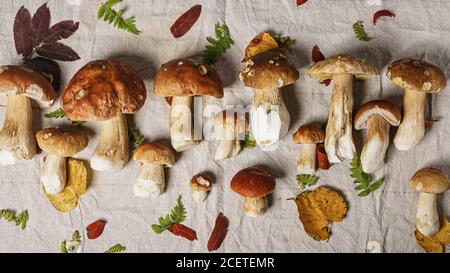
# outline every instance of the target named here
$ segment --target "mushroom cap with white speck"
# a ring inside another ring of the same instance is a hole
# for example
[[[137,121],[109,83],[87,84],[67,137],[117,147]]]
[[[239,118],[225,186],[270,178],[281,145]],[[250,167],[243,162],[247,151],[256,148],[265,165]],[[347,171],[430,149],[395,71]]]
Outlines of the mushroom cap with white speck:
[[[147,143],[143,143],[138,146],[134,151],[133,155],[133,159],[142,163],[167,165],[165,166],[170,167],[174,166],[175,160],[174,155],[171,149],[164,145],[158,143],[151,142]]]
[[[89,141],[88,136],[86,133],[78,129],[72,128],[58,128],[53,127],[39,130],[36,135],[37,142],[40,148],[44,151],[61,156],[68,157],[73,155],[81,151],[87,146]]]
[[[447,175],[443,172],[437,169],[428,167],[429,168],[424,168],[416,172],[411,179],[410,184],[413,188],[421,192],[436,194],[442,193],[447,191],[449,187],[449,181]]]

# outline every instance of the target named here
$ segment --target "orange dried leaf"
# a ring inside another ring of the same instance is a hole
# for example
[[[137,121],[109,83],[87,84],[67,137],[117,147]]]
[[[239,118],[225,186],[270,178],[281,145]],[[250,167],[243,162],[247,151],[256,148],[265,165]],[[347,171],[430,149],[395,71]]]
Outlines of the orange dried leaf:
[[[431,237],[427,237],[417,230],[415,232],[415,236],[418,243],[427,253],[443,253],[447,244],[450,244],[450,223],[445,219],[441,219],[440,228],[436,234]]]
[[[245,50],[245,56],[244,61],[245,61],[260,53],[270,50],[275,49],[279,47],[278,44],[276,40],[271,34],[266,32],[262,32],[253,38]]]

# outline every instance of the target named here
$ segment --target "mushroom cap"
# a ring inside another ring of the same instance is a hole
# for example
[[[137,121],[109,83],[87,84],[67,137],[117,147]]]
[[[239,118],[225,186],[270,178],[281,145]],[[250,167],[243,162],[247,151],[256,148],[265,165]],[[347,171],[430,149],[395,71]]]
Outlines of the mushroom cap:
[[[88,135],[84,132],[80,130],[73,128],[58,128],[53,127],[39,130],[36,135],[37,142],[39,146],[43,151],[65,157],[71,156],[79,152],[85,148],[88,144],[89,140]]]
[[[287,55],[285,55],[283,50],[279,49],[275,49],[262,52],[254,56],[245,62],[240,72],[239,77],[244,83],[245,86],[257,89],[279,88],[284,86],[293,84],[299,77],[299,73]]]
[[[310,66],[307,72],[310,76],[322,82],[328,79],[332,79],[335,75],[351,74],[357,79],[366,79],[378,75],[379,73],[378,69],[373,65],[362,59],[354,58],[350,56],[346,55],[336,55],[315,63]]]
[[[148,143],[143,143],[138,146],[134,151],[133,155],[133,159],[142,163],[167,165],[167,167],[171,167],[175,164],[175,159],[172,150],[164,145],[157,143],[150,142]]]
[[[354,124],[355,129],[359,130],[367,128],[367,122],[370,117],[374,115],[379,115],[383,117],[387,122],[393,126],[399,126],[401,119],[401,113],[399,109],[392,104],[386,101],[380,100],[375,100],[365,104],[359,108],[355,115]]]
[[[212,180],[210,176],[206,173],[199,173],[191,178],[190,183],[190,188],[195,191],[210,191],[212,187]]]
[[[417,91],[429,93],[435,93],[446,87],[446,78],[443,72],[439,67],[421,60],[420,60],[406,58],[395,61],[388,66],[386,74],[389,79],[395,84],[405,89],[411,89]]]
[[[117,60],[96,60],[88,63],[79,70],[73,77],[61,95],[61,105],[66,115],[71,120],[80,121],[88,121],[107,120],[112,118],[121,113],[131,114],[136,112],[143,106],[147,96],[144,82],[135,70],[130,66]]]
[[[232,112],[225,110],[224,111],[217,113],[214,119],[215,125],[217,128],[221,129],[230,128],[234,131],[239,133],[243,133],[246,129],[248,126],[248,121],[245,115],[245,114],[241,117],[239,116],[237,112]]]
[[[312,144],[321,143],[325,140],[325,135],[322,129],[317,127],[310,124],[307,124],[300,126],[297,131],[293,134],[293,139],[295,143],[302,144]]]
[[[424,168],[416,172],[411,179],[410,184],[413,188],[421,192],[436,194],[442,193],[447,191],[449,187],[449,181],[447,175],[441,171],[437,169],[428,167],[429,168]]]
[[[13,95],[23,95],[35,100],[41,105],[48,107],[52,105],[55,98],[55,91],[47,79],[40,74],[28,68],[20,66],[10,65],[3,66],[0,66],[0,94]]]
[[[245,197],[259,197],[264,196],[274,191],[276,183],[275,178],[270,172],[257,167],[251,167],[242,170],[235,174],[231,181],[230,186],[233,191]]]
[[[223,97],[223,86],[220,78],[216,71],[209,66],[186,59],[175,59],[163,64],[155,77],[153,90],[156,95],[165,97],[172,96],[185,96],[206,95],[221,98]]]

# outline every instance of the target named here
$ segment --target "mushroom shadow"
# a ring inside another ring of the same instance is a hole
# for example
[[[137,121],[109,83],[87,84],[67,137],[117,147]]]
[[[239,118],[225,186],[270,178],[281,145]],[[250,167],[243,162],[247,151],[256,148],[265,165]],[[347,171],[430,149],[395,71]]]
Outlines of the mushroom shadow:
[[[152,80],[156,73],[156,68],[152,62],[148,57],[135,55],[128,52],[119,52],[117,53],[113,53],[105,59],[116,60],[121,61],[128,64],[134,68],[141,77],[145,80]]]

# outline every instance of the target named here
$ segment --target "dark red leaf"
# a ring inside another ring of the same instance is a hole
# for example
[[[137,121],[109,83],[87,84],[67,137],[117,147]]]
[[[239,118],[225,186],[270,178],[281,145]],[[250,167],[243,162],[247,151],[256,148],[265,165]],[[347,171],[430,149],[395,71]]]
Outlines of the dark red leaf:
[[[32,29],[34,33],[34,36],[36,40],[36,44],[40,44],[41,42],[45,37],[48,31],[50,24],[50,11],[46,3],[39,7],[35,13],[32,18]]]
[[[201,10],[202,6],[200,5],[196,5],[192,7],[187,11],[180,16],[173,24],[170,29],[170,30],[172,34],[175,38],[179,38],[186,34],[188,32],[198,19],[201,13]]]
[[[215,225],[208,241],[207,247],[209,252],[210,251],[211,251],[219,249],[227,233],[228,223],[228,219],[220,212],[217,217],[215,221]]]
[[[14,36],[14,40],[17,53],[25,59],[31,55],[35,46],[35,41],[32,28],[31,20],[31,16],[28,10],[22,6],[17,13],[14,22],[13,30]]]
[[[331,166],[330,161],[329,163],[328,158],[323,144],[318,144],[316,150],[316,156],[317,164],[319,169],[328,170]]]
[[[71,20],[65,20],[67,21],[62,21],[52,26],[48,31],[45,38],[44,37],[43,42],[48,43],[52,43],[62,39],[65,39],[69,37],[77,30],[79,26],[79,22],[75,22]]]
[[[331,83],[331,79],[328,79],[324,80],[323,85],[324,83],[326,87],[327,86]]]
[[[312,54],[311,52],[312,60],[315,63],[321,61],[325,59],[324,55],[322,54],[318,46],[316,44],[312,49]]]
[[[44,57],[57,60],[64,61],[74,61],[80,59],[78,55],[74,50],[67,46],[63,44],[55,42],[56,43],[46,43],[42,45],[39,49],[37,49],[36,53]]]
[[[45,58],[40,57],[36,57],[24,63],[24,66],[29,68],[36,72],[37,72],[44,76],[52,85],[55,91],[58,92],[59,90],[61,78],[61,71],[59,65],[55,61]]]
[[[299,6],[304,4],[309,0],[296,0],[296,5]]]
[[[380,10],[376,12],[375,12],[373,16],[373,25],[376,25],[376,23],[380,17],[388,16],[389,17],[395,17],[395,14],[388,10]]]
[[[168,105],[172,105],[172,103],[173,97],[165,97],[166,102]]]
[[[86,227],[87,235],[89,239],[95,239],[99,237],[103,232],[106,222],[102,220],[97,220]]]
[[[196,240],[197,240],[197,236],[195,231],[192,229],[182,224],[173,224],[169,229],[170,232],[177,236],[183,237],[191,241]]]
[[[432,127],[435,123],[441,121],[439,120],[428,119],[426,120],[425,121],[425,128],[427,129],[431,129]]]

